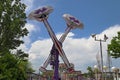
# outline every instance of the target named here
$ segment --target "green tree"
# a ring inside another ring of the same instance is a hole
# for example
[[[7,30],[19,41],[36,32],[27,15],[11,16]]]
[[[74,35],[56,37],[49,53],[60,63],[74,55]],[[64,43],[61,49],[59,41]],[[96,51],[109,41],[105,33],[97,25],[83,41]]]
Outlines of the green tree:
[[[26,14],[24,13],[25,9],[26,6],[19,1],[21,0],[0,0],[0,51],[2,51],[2,52],[6,50],[15,49],[19,46],[21,46],[19,45],[24,42],[21,40],[20,39],[20,38],[25,36],[25,34],[26,36],[28,32],[26,28],[24,28],[26,21]]]
[[[28,61],[27,56],[28,58],[28,54],[24,53],[22,50],[18,50],[12,54],[11,50],[16,49],[20,46],[23,42],[20,38],[26,36],[28,33],[27,29],[24,27],[26,22],[26,17],[25,10],[26,6],[22,3],[21,2],[20,0],[0,0],[0,80],[26,80],[27,76],[26,71],[31,70],[32,72],[32,69],[29,62]]]
[[[27,76],[25,70],[26,65],[23,63],[18,63],[19,61],[15,59],[15,58],[12,54],[8,53],[5,54],[5,55],[0,58],[0,65],[1,63],[0,68],[0,80],[26,80]]]
[[[28,62],[28,56],[30,56],[26,53],[25,53],[21,50],[17,50],[16,54],[14,54],[15,59],[17,59],[19,64],[20,64],[21,68],[23,66],[25,72],[34,72],[34,69],[33,71],[32,66],[30,62]]]
[[[118,35],[114,37],[112,38],[114,39],[112,39],[110,44],[108,44],[108,51],[110,55],[114,58],[120,58],[120,32],[118,32]]]

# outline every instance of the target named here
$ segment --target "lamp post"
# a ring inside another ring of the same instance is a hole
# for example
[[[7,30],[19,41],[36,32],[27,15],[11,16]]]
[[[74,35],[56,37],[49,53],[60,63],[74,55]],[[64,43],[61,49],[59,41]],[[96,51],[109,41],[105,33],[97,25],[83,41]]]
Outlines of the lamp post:
[[[98,39],[96,38],[96,34],[92,34],[91,36],[96,40],[94,41],[99,41],[100,43],[100,51],[101,57],[100,55],[101,59],[101,77],[103,80],[103,60],[102,47],[102,42],[107,42],[105,41],[109,38],[104,34],[104,39]]]

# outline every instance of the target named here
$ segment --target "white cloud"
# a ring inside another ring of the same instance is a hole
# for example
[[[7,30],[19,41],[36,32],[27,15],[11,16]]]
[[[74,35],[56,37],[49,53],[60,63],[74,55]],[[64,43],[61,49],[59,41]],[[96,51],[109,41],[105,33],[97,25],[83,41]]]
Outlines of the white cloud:
[[[34,33],[36,30],[35,26],[31,24],[27,23],[25,26],[25,29],[26,27],[29,33],[27,37],[26,35],[23,39],[26,46],[27,45],[31,43],[30,37],[33,31]]]
[[[118,31],[120,31],[120,25],[117,25],[113,26],[109,28],[102,32],[102,34],[106,34],[109,38],[108,41],[109,43],[113,36],[116,36]]]
[[[86,38],[73,38],[74,34],[74,33],[70,32],[72,33],[69,33],[64,43],[63,44],[63,48],[69,61],[75,64],[75,66],[77,70],[81,70],[85,71],[85,69],[89,66],[94,66],[96,63],[96,55],[99,51],[100,47],[99,49],[99,42],[95,41],[94,40],[92,37]],[[34,69],[35,67],[37,71],[38,70],[40,65],[42,65],[45,61],[49,54],[53,43],[52,43],[51,39],[45,39],[41,40],[38,40],[32,43],[31,46],[31,47],[28,52],[29,52],[30,58],[29,56],[30,60],[34,66]],[[105,33],[108,37],[108,38],[107,42],[103,42],[102,45],[104,60],[104,65],[106,62],[106,58],[107,50],[106,52],[107,48],[107,44],[110,43],[110,39],[111,40],[113,36],[117,35],[117,32],[120,31],[120,25],[114,25],[116,26],[112,26],[105,30],[96,36],[99,38],[103,38],[103,37]],[[29,30],[32,31],[34,30],[34,27],[29,27]],[[60,37],[61,34],[58,34],[57,37]],[[62,62],[61,59],[60,62]]]
[[[47,57],[50,52],[51,47],[52,45],[52,41],[51,43],[50,39],[45,39],[47,40],[40,40],[34,42],[34,44],[33,42],[29,51],[31,61],[32,60],[33,60],[37,58],[42,56],[43,58]],[[34,56],[33,57],[33,55],[34,55]]]
[[[34,25],[28,23],[28,24],[25,25],[25,29],[26,27],[29,32],[36,31],[36,29]]]

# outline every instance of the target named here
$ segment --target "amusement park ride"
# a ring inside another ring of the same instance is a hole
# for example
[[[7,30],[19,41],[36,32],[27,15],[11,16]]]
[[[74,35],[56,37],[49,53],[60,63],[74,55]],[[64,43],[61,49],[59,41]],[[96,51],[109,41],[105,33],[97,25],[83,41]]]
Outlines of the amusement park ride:
[[[67,58],[63,49],[62,48],[62,44],[64,41],[68,33],[73,29],[79,28],[83,28],[83,24],[78,20],[74,17],[68,14],[64,14],[63,17],[65,20],[67,25],[67,29],[66,27],[64,34],[60,37],[59,41],[57,38],[50,25],[51,24],[49,24],[47,19],[49,15],[53,10],[54,9],[50,6],[46,6],[42,7],[34,11],[29,14],[29,18],[32,19],[42,22],[43,22],[49,34],[49,35],[51,38],[53,42],[53,45],[50,53],[47,59],[44,63],[43,66],[41,66],[39,70],[42,72],[46,72],[47,71],[46,68],[48,65],[48,64],[53,65],[54,69],[54,80],[59,80],[59,71],[58,73],[59,65],[59,55],[60,55],[63,61],[67,68],[67,71],[70,72],[74,71],[73,67],[69,62]]]

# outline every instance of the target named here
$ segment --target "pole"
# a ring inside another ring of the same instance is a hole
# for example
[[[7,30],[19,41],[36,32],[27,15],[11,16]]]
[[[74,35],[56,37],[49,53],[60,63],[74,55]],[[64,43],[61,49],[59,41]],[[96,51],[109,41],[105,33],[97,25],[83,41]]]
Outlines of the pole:
[[[101,42],[102,40],[100,38],[99,42],[100,40],[100,47],[101,59],[101,76],[102,80],[103,80],[103,61],[102,48],[102,43]]]
[[[107,72],[111,72],[111,58],[109,53],[107,49],[107,59],[108,63],[107,61],[108,65],[108,69],[109,71]]]
[[[58,53],[59,55],[58,48],[58,47],[62,48],[59,46],[61,46],[58,41],[52,29],[46,19],[42,21],[45,23],[43,24],[45,24],[49,34],[51,38],[52,39],[55,46],[53,49],[53,51],[55,51],[55,54],[53,55],[55,55],[54,68],[55,68],[54,71],[54,80],[58,80],[59,78],[59,70],[58,72],[59,64],[59,60],[58,59],[59,57]],[[57,48],[57,49],[56,50],[56,48]],[[61,53],[60,52],[60,54],[61,54]],[[54,53],[54,52],[53,52],[53,53]]]
[[[54,60],[52,64],[54,69],[54,77],[53,75],[54,80],[58,80],[59,78],[59,71],[58,73],[59,69],[58,71],[59,67],[59,53],[54,44],[51,51],[51,53],[54,57]]]
[[[109,38],[104,34],[104,40],[100,39],[96,39],[96,34],[92,34],[92,37],[96,40],[94,41],[99,41],[100,43],[100,47],[101,59],[101,79],[103,80],[103,61],[102,48],[102,41],[105,42],[107,42],[105,41]]]

